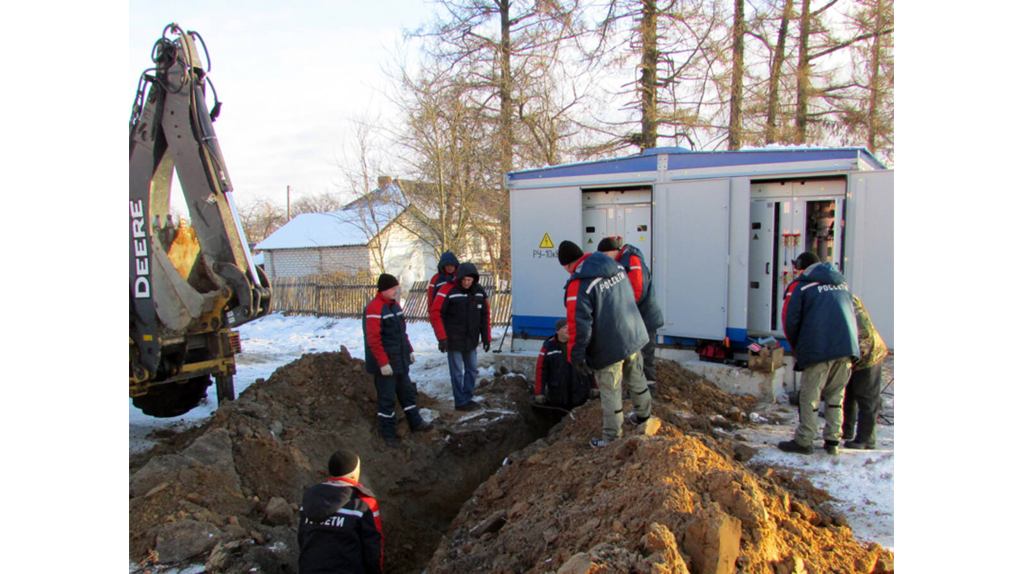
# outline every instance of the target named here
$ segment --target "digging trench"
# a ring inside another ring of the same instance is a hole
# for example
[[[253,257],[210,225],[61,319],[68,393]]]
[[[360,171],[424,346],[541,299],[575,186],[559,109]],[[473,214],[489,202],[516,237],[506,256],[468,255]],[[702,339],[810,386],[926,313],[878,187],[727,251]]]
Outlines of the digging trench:
[[[468,413],[453,411],[450,405],[419,393],[419,407],[431,410],[435,429],[425,434],[410,433],[404,419],[399,421],[400,448],[386,448],[377,431],[376,400],[371,377],[364,372],[362,360],[351,358],[344,349],[339,353],[311,353],[275,372],[268,381],[259,380],[222,408],[201,428],[168,437],[149,453],[130,459],[130,558],[137,572],[156,572],[166,567],[205,563],[208,571],[233,572],[297,572],[297,507],[304,487],[326,479],[326,462],[336,448],[352,448],[364,459],[362,481],[379,499],[385,539],[385,561],[388,572],[422,572],[463,505],[502,465],[508,455],[545,436],[561,416],[556,411],[534,407],[526,379],[515,374],[480,380],[476,394],[484,409]]]

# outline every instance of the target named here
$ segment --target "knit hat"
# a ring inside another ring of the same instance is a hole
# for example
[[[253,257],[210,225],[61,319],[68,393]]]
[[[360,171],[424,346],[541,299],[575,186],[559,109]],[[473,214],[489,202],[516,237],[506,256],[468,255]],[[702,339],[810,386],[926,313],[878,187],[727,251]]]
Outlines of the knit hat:
[[[817,255],[811,252],[804,252],[791,262],[796,270],[804,270],[812,265],[821,262]]]
[[[561,318],[556,321],[555,325],[555,329],[556,331],[567,325],[567,319],[563,318]]]
[[[560,243],[558,250],[558,258],[561,265],[567,265],[581,258],[584,254],[582,250],[578,245],[571,241],[565,240]]]
[[[349,479],[350,475],[358,474],[360,463],[359,457],[353,451],[343,449],[335,452],[330,458],[328,468],[329,472],[332,477],[345,477]]]
[[[605,237],[599,242],[597,250],[601,252],[605,252],[618,250],[622,248],[621,237]]]
[[[381,274],[378,280],[377,285],[378,292],[382,292],[392,288],[399,284],[398,280],[394,276],[384,273],[386,274]]]

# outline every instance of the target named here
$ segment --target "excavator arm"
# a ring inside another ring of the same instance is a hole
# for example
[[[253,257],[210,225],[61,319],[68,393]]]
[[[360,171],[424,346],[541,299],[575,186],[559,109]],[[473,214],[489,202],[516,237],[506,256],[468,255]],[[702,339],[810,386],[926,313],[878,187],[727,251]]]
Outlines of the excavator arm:
[[[271,306],[271,286],[263,270],[254,264],[232,197],[232,185],[213,126],[220,104],[215,102],[212,117],[206,102],[207,70],[203,69],[196,43],[202,36],[169,23],[151,52],[155,67],[142,75],[130,123],[129,204],[130,395],[135,405],[152,416],[176,416],[189,410],[203,400],[212,375],[217,381],[218,401],[233,399],[234,355],[240,351],[238,334],[232,328],[267,314]],[[188,208],[190,225],[174,221],[170,211],[171,186],[175,172]]]

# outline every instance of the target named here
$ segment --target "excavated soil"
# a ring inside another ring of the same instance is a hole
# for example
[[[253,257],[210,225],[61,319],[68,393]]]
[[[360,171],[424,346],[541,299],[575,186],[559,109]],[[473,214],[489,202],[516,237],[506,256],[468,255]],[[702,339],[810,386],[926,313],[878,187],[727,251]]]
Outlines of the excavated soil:
[[[599,402],[592,400],[551,428],[553,412],[532,407],[529,382],[513,374],[479,382],[477,395],[485,410],[464,414],[421,394],[418,406],[430,410],[436,429],[424,434],[410,433],[404,420],[398,424],[403,446],[390,450],[376,434],[376,393],[361,361],[343,352],[308,354],[248,388],[201,427],[157,438],[162,442],[148,453],[130,458],[130,557],[138,572],[156,572],[171,566],[204,563],[208,572],[297,572],[297,506],[303,487],[326,479],[325,462],[336,448],[354,448],[363,459],[363,482],[378,495],[385,538],[385,560],[387,572],[741,572],[783,574],[803,572],[892,572],[894,555],[880,546],[859,544],[828,502],[828,494],[782,470],[744,468],[754,449],[713,429],[742,430],[757,401],[728,395],[670,361],[659,362],[657,398],[652,421],[638,429],[625,422],[623,437],[604,449],[589,449],[588,439],[600,433],[601,413]]]

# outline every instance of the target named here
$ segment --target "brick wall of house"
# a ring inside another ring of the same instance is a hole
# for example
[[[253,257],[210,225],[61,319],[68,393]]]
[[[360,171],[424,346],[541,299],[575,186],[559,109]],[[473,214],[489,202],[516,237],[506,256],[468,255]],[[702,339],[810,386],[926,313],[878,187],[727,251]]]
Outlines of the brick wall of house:
[[[366,271],[369,267],[369,252],[365,246],[345,246],[343,247],[307,248],[297,249],[278,249],[265,251],[265,269],[269,278],[282,277],[300,277],[311,275],[329,274],[341,271],[351,273]]]

